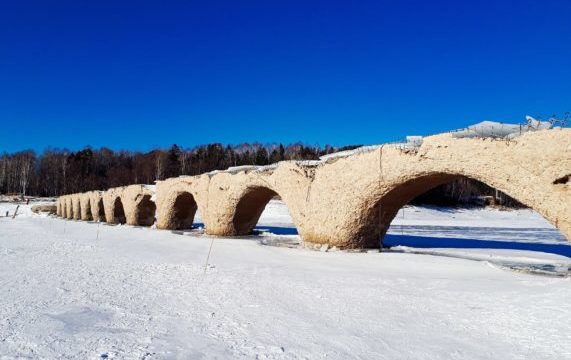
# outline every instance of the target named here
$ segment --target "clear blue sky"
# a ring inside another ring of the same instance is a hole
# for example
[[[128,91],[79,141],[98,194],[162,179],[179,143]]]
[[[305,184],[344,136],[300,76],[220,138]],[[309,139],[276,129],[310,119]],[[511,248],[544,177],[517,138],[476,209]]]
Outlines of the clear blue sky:
[[[41,150],[48,146],[79,149],[86,145],[139,150],[176,143],[185,147],[212,142],[305,142],[311,144],[370,144],[401,138],[408,134],[427,134],[461,127],[483,120],[522,122],[526,114],[547,116],[571,110],[571,1],[396,1],[180,1],[49,1],[3,0],[0,5],[0,151],[14,151],[29,148]]]

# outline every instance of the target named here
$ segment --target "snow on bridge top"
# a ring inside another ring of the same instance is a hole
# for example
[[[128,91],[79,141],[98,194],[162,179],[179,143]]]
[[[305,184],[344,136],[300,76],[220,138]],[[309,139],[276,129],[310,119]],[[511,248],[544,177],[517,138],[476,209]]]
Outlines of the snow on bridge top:
[[[548,121],[539,121],[530,116],[526,116],[527,124],[511,124],[492,121],[485,121],[469,126],[465,128],[432,135],[432,136],[448,134],[455,138],[469,138],[482,137],[505,138],[510,139],[521,135],[527,132],[552,128],[552,123]],[[415,149],[420,147],[424,140],[424,136],[407,136],[405,141],[392,142],[380,144],[362,146],[355,149],[337,152],[321,156],[318,160],[304,160],[296,161],[297,165],[305,167],[315,167],[335,159],[348,157],[358,154],[374,151],[382,147],[387,146],[405,150],[406,149]],[[278,163],[274,163],[269,165],[246,165],[230,167],[224,170],[215,170],[204,174],[210,176],[222,173],[237,174],[241,172],[271,172],[277,168]]]

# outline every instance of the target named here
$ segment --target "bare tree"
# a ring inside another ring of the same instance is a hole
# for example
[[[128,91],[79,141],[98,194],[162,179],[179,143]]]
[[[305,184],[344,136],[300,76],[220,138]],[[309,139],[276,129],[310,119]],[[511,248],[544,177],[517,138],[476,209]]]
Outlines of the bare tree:
[[[166,155],[164,152],[160,151],[156,151],[155,156],[155,180],[162,180],[165,172],[166,164]]]

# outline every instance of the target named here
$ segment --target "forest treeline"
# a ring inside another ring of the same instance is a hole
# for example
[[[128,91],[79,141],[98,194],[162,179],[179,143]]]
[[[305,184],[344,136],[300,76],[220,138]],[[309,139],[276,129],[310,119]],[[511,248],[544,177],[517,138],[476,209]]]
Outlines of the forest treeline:
[[[222,170],[232,166],[251,165],[267,165],[284,160],[317,160],[320,156],[339,151],[354,149],[360,145],[339,147],[329,146],[310,146],[299,143],[286,145],[280,144],[265,145],[258,143],[233,146],[216,143],[185,149],[175,145],[167,149],[157,149],[147,152],[125,151],[115,151],[108,148],[93,149],[89,147],[79,151],[48,149],[40,154],[30,150],[9,154],[5,153],[0,156],[0,194],[19,194],[33,196],[50,197],[93,190],[103,190],[113,187],[142,183],[153,184],[155,180],[161,180],[182,175],[196,175],[215,170]],[[499,200],[502,204],[510,206],[522,206],[518,202],[480,182],[466,178],[462,178],[431,190],[415,199],[412,203],[419,203],[452,206],[464,204],[473,204],[475,199],[481,199],[484,195]]]
[[[352,149],[359,146],[334,147],[327,145],[323,147],[305,145],[301,143],[287,145],[279,144],[265,145],[258,143],[233,146],[216,143],[185,149],[175,144],[168,149],[157,149],[147,152],[125,151],[115,151],[107,148],[93,149],[89,147],[79,151],[48,149],[39,155],[31,149],[11,154],[5,153],[0,156],[0,193],[15,193],[34,196],[53,196],[95,190],[103,190],[113,187],[140,183],[153,184],[155,180],[161,180],[182,175],[196,175],[215,170],[222,170],[232,166],[251,165],[266,165],[285,160],[315,160],[325,154]]]

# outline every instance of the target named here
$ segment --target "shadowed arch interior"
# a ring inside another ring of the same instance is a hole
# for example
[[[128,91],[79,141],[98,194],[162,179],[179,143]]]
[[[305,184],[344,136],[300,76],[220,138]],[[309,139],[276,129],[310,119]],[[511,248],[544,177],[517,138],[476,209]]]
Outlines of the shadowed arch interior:
[[[105,219],[105,214],[104,203],[102,198],[99,198],[98,201],[98,209],[99,221],[104,221]]]
[[[366,221],[360,229],[359,234],[359,239],[362,246],[369,247],[377,247],[382,246],[382,241],[393,220],[401,208],[409,203],[414,199],[432,189],[462,178],[468,178],[479,181],[490,186],[490,185],[480,179],[477,179],[458,174],[438,173],[433,173],[429,174],[425,174],[399,184],[387,193],[371,208],[369,208],[365,217]],[[512,197],[514,196],[502,189],[497,189]]]
[[[445,184],[461,177],[460,175],[447,174],[443,173],[435,173],[417,177],[400,184],[391,190],[369,208],[363,218],[364,220],[360,227],[355,240],[358,246],[378,248],[382,244],[382,240],[395,216],[402,207],[421,194],[426,192],[438,186]]]
[[[74,214],[74,218],[79,219],[81,219],[82,209],[81,205],[81,201],[77,200],[77,205],[78,203],[77,210],[77,214]]]
[[[113,209],[114,223],[122,224],[126,223],[126,218],[124,208],[121,200],[120,197],[116,197],[113,204]]]
[[[168,227],[169,229],[178,230],[190,229],[192,227],[194,219],[197,209],[197,204],[192,194],[188,192],[182,192],[176,196],[173,207],[172,214],[168,221],[169,222]]]
[[[92,212],[92,208],[90,200],[89,202],[88,200],[87,205],[85,211],[86,217],[87,218],[83,220],[87,220],[89,221],[93,220]]]
[[[233,225],[236,235],[246,235],[251,234],[261,215],[268,202],[274,197],[278,195],[276,192],[268,188],[262,187],[253,187],[247,189],[243,196],[240,198],[233,216]]]
[[[155,218],[156,205],[151,199],[151,195],[143,195],[141,200],[138,204],[136,208],[137,224],[144,226],[149,226],[153,225]]]

